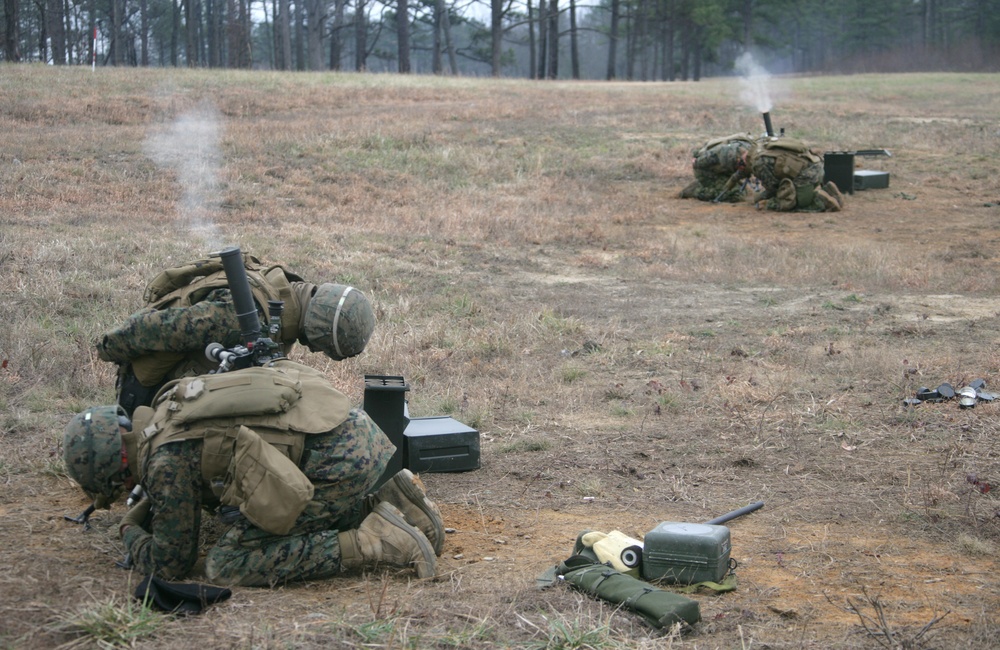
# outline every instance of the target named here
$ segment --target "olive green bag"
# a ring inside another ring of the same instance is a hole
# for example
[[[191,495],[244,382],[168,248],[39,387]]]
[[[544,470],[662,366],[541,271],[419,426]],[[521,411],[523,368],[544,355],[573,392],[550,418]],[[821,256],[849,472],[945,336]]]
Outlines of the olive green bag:
[[[592,549],[583,545],[581,532],[574,549],[574,555],[542,574],[537,581],[539,587],[544,588],[559,582],[564,582],[583,592],[635,612],[649,624],[657,628],[668,627],[678,622],[693,625],[701,620],[699,602],[681,595],[661,589],[639,579],[625,574],[606,564],[602,564]]]

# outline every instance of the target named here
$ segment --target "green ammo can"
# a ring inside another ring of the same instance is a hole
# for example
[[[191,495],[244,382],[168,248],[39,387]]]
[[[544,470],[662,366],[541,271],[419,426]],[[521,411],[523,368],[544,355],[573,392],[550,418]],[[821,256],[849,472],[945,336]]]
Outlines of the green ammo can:
[[[720,582],[729,571],[731,545],[729,528],[721,525],[675,522],[662,522],[643,538],[642,575],[645,580],[660,580],[670,584],[693,584],[706,581]]]

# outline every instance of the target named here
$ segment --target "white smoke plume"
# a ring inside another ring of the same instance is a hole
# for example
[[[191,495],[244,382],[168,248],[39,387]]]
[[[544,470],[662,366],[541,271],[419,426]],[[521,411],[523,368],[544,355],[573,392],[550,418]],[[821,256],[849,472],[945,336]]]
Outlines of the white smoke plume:
[[[745,52],[736,60],[735,69],[740,74],[741,92],[741,99],[748,105],[762,113],[771,111],[773,105],[771,94],[771,77],[764,68],[757,63],[750,52]]]
[[[148,134],[144,144],[144,151],[160,168],[175,173],[182,190],[182,195],[177,207],[179,216],[193,235],[203,239],[210,251],[220,247],[220,238],[213,216],[218,206],[218,170],[221,163],[219,148],[220,117],[216,108],[208,103],[203,103],[194,109],[180,115],[172,122],[155,129]]]

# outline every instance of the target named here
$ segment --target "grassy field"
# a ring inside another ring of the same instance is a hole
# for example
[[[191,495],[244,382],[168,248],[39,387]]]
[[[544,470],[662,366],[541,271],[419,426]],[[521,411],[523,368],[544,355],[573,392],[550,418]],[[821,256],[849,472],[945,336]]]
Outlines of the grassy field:
[[[1000,76],[927,74],[768,79],[773,125],[823,151],[887,148],[893,156],[857,159],[858,166],[890,172],[890,188],[855,192],[840,213],[781,213],[677,199],[690,177],[690,151],[712,137],[763,129],[759,111],[743,103],[737,78],[687,83],[583,83],[374,75],[0,66],[0,519],[0,647],[425,648],[996,648],[1000,517],[1000,427],[995,403],[903,405],[919,388],[984,380],[988,390],[1000,387],[998,340]],[[97,358],[92,341],[141,306],[142,288],[158,270],[233,244],[313,280],[351,283],[367,292],[377,309],[378,327],[366,354],[339,364],[301,350],[293,357],[322,370],[357,403],[366,373],[405,376],[411,416],[449,414],[482,432],[482,469],[423,476],[450,529],[436,579],[420,581],[406,571],[380,570],[267,590],[243,589],[196,619],[161,618],[127,599],[140,577],[115,567],[122,505],[95,514],[88,532],[62,520],[88,504],[64,472],[59,445],[67,419],[87,406],[114,402],[114,368]],[[704,521],[759,499],[765,508],[730,523],[739,588],[728,594],[695,593],[704,619],[692,629],[654,631],[631,614],[565,588],[536,591],[534,577],[569,554],[579,530],[618,530],[639,538],[663,521]]]

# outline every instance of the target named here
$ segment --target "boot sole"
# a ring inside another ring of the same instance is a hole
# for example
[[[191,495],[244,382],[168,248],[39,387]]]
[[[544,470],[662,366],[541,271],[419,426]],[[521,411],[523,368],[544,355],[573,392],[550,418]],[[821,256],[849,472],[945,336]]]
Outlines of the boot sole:
[[[434,538],[427,537],[432,544],[435,555],[441,556],[445,533],[440,514],[430,505],[424,492],[417,487],[414,476],[410,470],[405,469],[395,475],[392,480],[396,486],[410,502],[417,506],[429,519],[434,529]]]
[[[382,502],[377,505],[374,511],[380,516],[408,534],[418,545],[424,561],[417,560],[414,564],[419,578],[433,577],[436,573],[436,558],[432,546],[423,533],[406,522],[397,509],[386,502]]]

